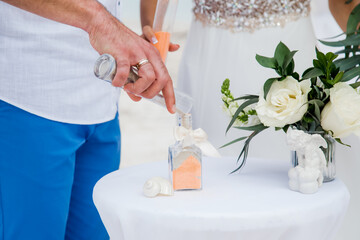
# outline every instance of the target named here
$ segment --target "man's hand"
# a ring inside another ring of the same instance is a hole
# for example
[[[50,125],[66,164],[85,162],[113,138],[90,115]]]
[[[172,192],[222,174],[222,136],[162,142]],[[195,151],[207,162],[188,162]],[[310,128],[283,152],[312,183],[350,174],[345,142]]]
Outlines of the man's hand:
[[[175,113],[175,100],[172,81],[163,62],[158,52],[152,45],[130,30],[121,23],[113,16],[96,0],[54,0],[50,1],[38,0],[1,0],[12,5],[46,18],[50,19],[85,30],[89,35],[90,43],[99,54],[108,53],[115,57],[117,64],[117,72],[112,85],[119,87],[123,86],[129,73],[131,65],[135,65],[140,61],[144,59],[148,59],[149,63],[142,66],[139,71],[140,77],[136,83],[127,84],[124,88],[127,91],[146,98],[152,98],[162,90],[165,99],[168,112]],[[139,100],[139,98],[130,94],[133,100]]]
[[[119,87],[124,86],[124,90],[128,92],[130,97],[136,101],[141,100],[136,95],[148,98],[152,98],[162,90],[169,112],[175,113],[175,100],[172,81],[158,51],[149,43],[127,28],[115,18],[106,14],[100,14],[94,20],[94,24],[90,25],[88,30],[91,44],[100,54],[107,53],[111,54],[116,60],[117,64],[117,68],[116,75],[113,81],[113,85]],[[129,74],[130,66],[135,65],[142,59],[148,59],[149,63],[145,64],[140,67],[139,74],[140,78],[135,83],[131,83],[124,85]]]

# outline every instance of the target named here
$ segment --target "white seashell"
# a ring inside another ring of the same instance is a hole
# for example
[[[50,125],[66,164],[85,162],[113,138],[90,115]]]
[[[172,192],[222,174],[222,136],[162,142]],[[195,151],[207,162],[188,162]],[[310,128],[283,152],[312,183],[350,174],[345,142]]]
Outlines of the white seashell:
[[[172,196],[174,192],[171,184],[167,179],[160,177],[154,177],[146,181],[143,187],[143,194],[147,197],[154,197],[158,195],[171,196]]]

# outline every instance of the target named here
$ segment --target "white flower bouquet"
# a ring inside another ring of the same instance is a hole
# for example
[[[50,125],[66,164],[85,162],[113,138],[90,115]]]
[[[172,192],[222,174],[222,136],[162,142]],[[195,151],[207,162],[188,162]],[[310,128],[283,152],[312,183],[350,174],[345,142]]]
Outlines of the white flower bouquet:
[[[294,71],[295,63],[293,58],[296,51],[290,51],[286,45],[280,42],[277,47],[273,57],[255,56],[258,63],[264,67],[274,69],[279,76],[266,80],[259,95],[248,95],[237,98],[233,97],[230,90],[230,82],[228,78],[224,81],[221,89],[224,108],[232,118],[226,130],[233,128],[252,131],[251,135],[238,138],[222,147],[244,140],[244,146],[239,156],[238,160],[242,159],[240,166],[234,172],[240,169],[244,164],[246,160],[250,143],[253,138],[262,131],[270,127],[287,132],[290,127],[310,133],[324,133],[329,134],[342,144],[340,138],[354,133],[360,136],[360,94],[359,90],[360,82],[356,82],[352,84],[346,83],[356,76],[352,67],[343,72],[342,67],[334,62],[338,55],[331,52],[324,54],[316,49],[316,57],[313,61],[313,67],[307,69],[301,76]]]

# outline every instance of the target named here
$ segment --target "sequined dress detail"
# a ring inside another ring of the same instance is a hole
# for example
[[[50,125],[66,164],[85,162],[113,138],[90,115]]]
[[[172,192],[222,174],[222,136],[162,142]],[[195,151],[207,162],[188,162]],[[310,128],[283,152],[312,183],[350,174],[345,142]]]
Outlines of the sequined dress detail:
[[[194,0],[195,6],[193,10],[196,19],[207,25],[228,29],[235,32],[242,31],[252,32],[255,30],[267,27],[283,26],[290,21],[295,21],[302,17],[308,16],[310,12],[310,0]]]

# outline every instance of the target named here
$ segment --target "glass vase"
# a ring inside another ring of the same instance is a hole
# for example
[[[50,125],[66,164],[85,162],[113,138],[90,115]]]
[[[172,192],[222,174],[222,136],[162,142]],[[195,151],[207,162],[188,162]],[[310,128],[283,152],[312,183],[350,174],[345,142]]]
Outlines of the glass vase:
[[[335,153],[335,148],[336,142],[332,136],[328,134],[321,133],[317,133],[319,134],[324,138],[327,143],[327,148],[320,147],[324,153],[326,160],[326,165],[324,169],[323,170],[323,175],[324,179],[323,182],[329,182],[335,179],[336,174]],[[292,166],[295,167],[298,165],[298,156],[296,151],[292,151],[291,154]]]

